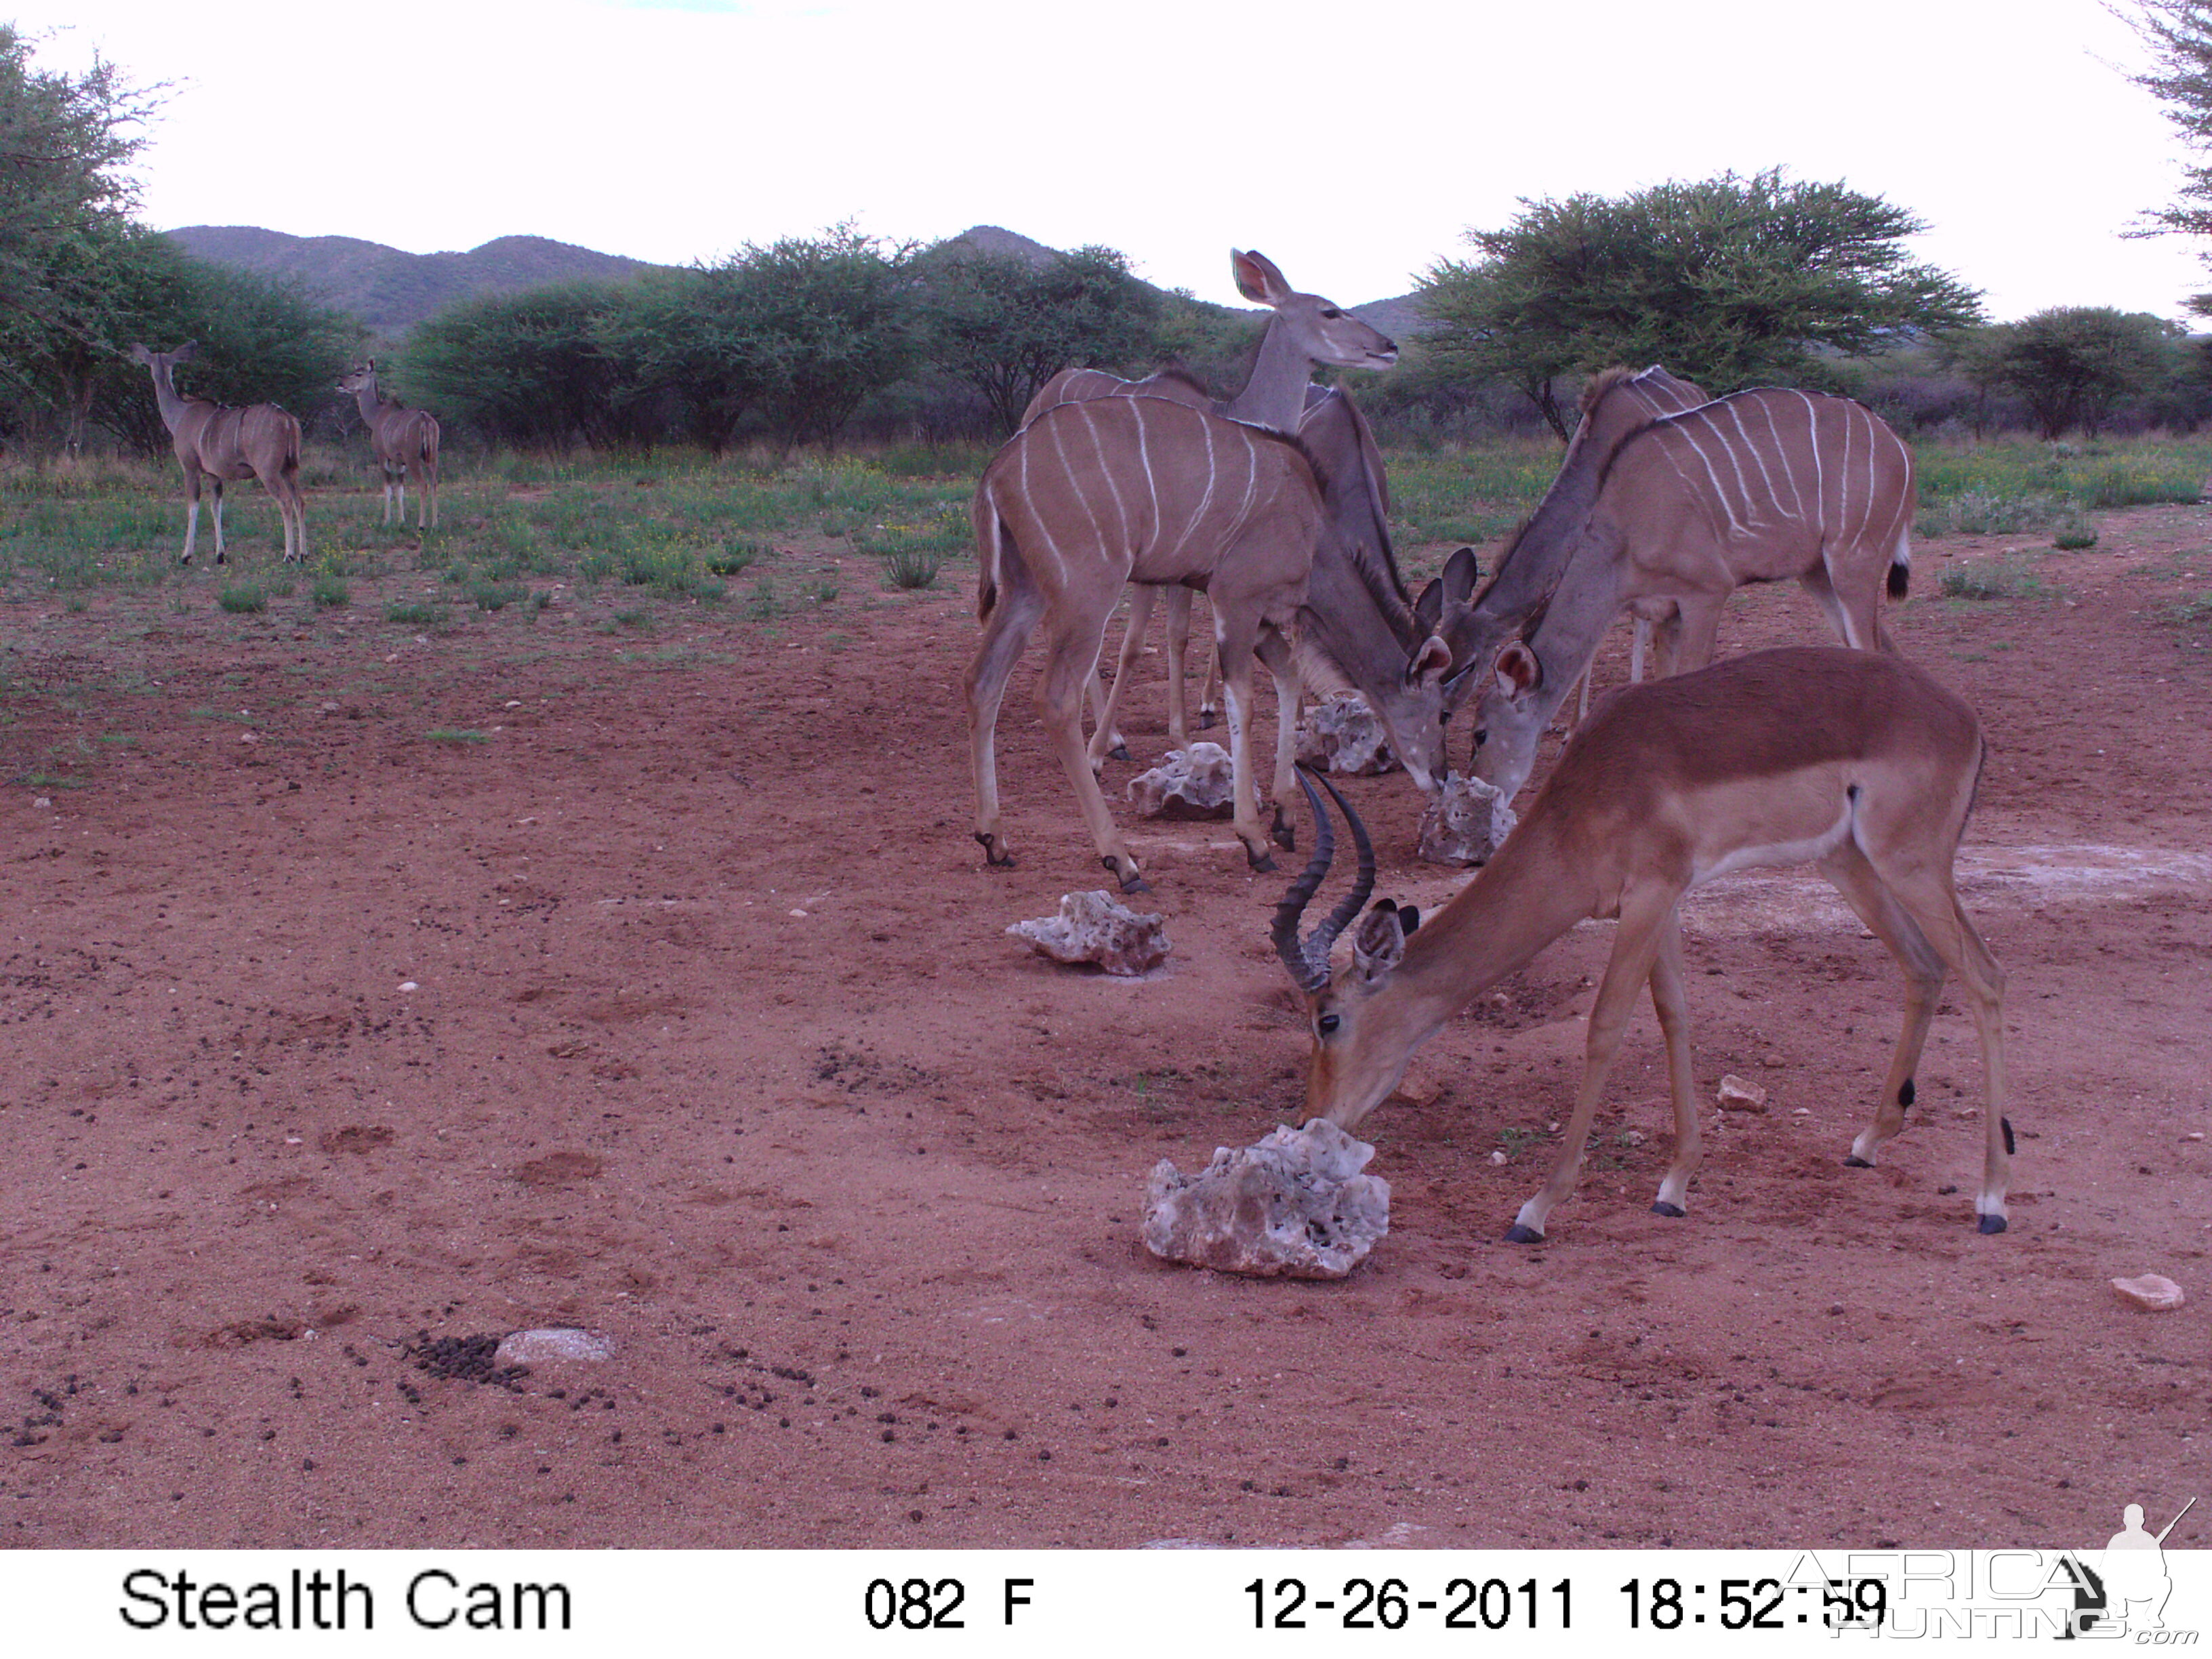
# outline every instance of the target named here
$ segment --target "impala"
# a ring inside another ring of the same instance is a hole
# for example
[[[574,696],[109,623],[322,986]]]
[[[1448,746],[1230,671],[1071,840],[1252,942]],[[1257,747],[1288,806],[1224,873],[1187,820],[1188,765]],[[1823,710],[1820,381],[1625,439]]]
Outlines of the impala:
[[[270,403],[236,408],[179,394],[173,385],[173,367],[197,356],[197,342],[188,341],[168,352],[156,352],[134,343],[131,356],[150,368],[160,413],[185,476],[189,504],[187,535],[179,562],[189,563],[194,555],[203,477],[213,479],[216,563],[226,563],[223,527],[224,481],[258,477],[277,504],[283,521],[285,562],[302,562],[306,556],[304,501],[298,481],[302,433],[295,417]]]
[[[1612,694],[1571,739],[1544,787],[1503,848],[1447,905],[1426,921],[1385,899],[1359,921],[1348,966],[1330,974],[1329,947],[1372,894],[1375,863],[1363,825],[1330,784],[1358,850],[1357,884],[1308,940],[1298,938],[1299,921],[1329,867],[1334,844],[1322,803],[1300,774],[1321,830],[1312,860],[1279,906],[1273,933],[1279,954],[1309,1002],[1312,1037],[1305,1115],[1352,1127],[1396,1087],[1414,1050],[1462,1007],[1586,918],[1618,919],[1613,946],[1589,1016],[1584,1069],[1558,1164],[1547,1183],[1523,1205],[1505,1237],[1518,1243],[1542,1241],[1552,1209],[1571,1193],[1594,1114],[1638,991],[1648,982],[1665,1044],[1674,1125],[1674,1154],[1652,1208],[1680,1217],[1700,1151],[1677,904],[1685,893],[1724,873],[1756,866],[1812,861],[1896,958],[1905,977],[1905,1024],[1870,1123],[1854,1140],[1846,1164],[1864,1168],[1903,1127],[1917,1066],[1948,969],[1959,974],[1977,1027],[1983,1061],[1984,1161],[1975,1210],[1982,1233],[2004,1231],[2009,1154],[2002,1001],[2004,977],[1954,894],[1954,864],[1984,755],[1973,711],[1924,672],[1889,654],[1801,647],[1761,653]]]
[[[390,524],[394,519],[395,494],[398,521],[404,526],[407,479],[414,478],[418,492],[418,529],[436,526],[440,423],[426,410],[410,408],[381,395],[373,358],[362,368],[342,376],[337,389],[356,398],[357,409],[368,428],[384,483],[384,523]]]

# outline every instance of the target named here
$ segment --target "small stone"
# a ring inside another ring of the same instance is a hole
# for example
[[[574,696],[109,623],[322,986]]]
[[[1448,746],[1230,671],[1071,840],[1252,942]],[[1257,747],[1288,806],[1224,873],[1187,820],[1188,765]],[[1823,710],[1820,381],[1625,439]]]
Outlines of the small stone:
[[[2172,1311],[2184,1305],[2186,1297],[2180,1286],[2172,1280],[2154,1273],[2147,1273],[2127,1279],[2114,1278],[2109,1283],[2123,1300],[2149,1311]]]
[[[1282,1125],[1249,1149],[1218,1148],[1206,1169],[1186,1177],[1166,1158],[1155,1166],[1146,1183],[1143,1238],[1148,1250],[1160,1258],[1250,1276],[1339,1279],[1348,1275],[1387,1232],[1389,1189],[1386,1181],[1360,1173],[1375,1149],[1318,1117],[1299,1130]]]
[[[402,994],[411,994],[419,988],[417,982],[411,981],[400,982],[398,988],[398,991]]]
[[[1504,1150],[1495,1150],[1490,1154],[1489,1162],[1494,1166],[1504,1166],[1510,1162],[1509,1156]]]
[[[1376,775],[1393,769],[1398,763],[1389,749],[1382,723],[1357,693],[1340,691],[1307,708],[1297,734],[1297,758],[1304,763],[1322,765],[1328,771],[1339,775]]]
[[[2203,1142],[2206,1138],[2205,1133],[2200,1132],[2190,1132],[2184,1137],[2185,1140],[2191,1142]]]
[[[532,1365],[560,1361],[604,1361],[613,1358],[616,1347],[611,1337],[577,1328],[546,1328],[521,1330],[507,1334],[499,1344],[494,1357],[498,1366]]]
[[[1621,1139],[1625,1144],[1632,1147],[1640,1147],[1645,1144],[1646,1137],[1644,1132],[1638,1129],[1631,1128],[1623,1132]]]
[[[1766,1110],[1767,1093],[1765,1088],[1729,1073],[1721,1079],[1717,1092],[1717,1103],[1723,1111],[1762,1113]]]
[[[52,806],[52,798],[45,796],[33,797],[33,804],[34,808],[49,809]]]
[[[1233,760],[1226,749],[1212,742],[1197,742],[1185,749],[1169,751],[1158,766],[1130,780],[1124,793],[1142,817],[1184,820],[1229,817],[1234,811]]]
[[[240,734],[237,741],[243,744],[258,744],[261,740],[259,734],[252,732],[247,732]]]
[[[1110,974],[1131,977],[1148,971],[1164,962],[1170,949],[1161,915],[1134,914],[1103,890],[1064,894],[1057,916],[1012,923],[1006,930],[1009,935],[1024,939],[1040,954],[1066,963],[1094,963]]]
[[[1770,1053],[1761,1057],[1760,1065],[1769,1068],[1782,1068],[1789,1063],[1784,1056],[1778,1053]]]
[[[1839,1303],[1832,1303],[1829,1306],[1827,1310],[1829,1315],[1832,1316],[1841,1316],[1846,1312],[1845,1305]]]
[[[1448,777],[1431,797],[1421,820],[1418,854],[1425,861],[1463,866],[1486,864],[1515,828],[1518,819],[1504,796],[1493,787],[1468,775]]]

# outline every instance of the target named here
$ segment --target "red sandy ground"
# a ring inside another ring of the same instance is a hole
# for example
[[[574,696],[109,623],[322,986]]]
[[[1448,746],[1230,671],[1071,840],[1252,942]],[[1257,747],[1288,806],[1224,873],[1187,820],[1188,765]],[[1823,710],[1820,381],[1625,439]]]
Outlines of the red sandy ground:
[[[1806,872],[1737,879],[1695,903],[1689,949],[1701,1089],[1735,1071],[1769,1088],[1772,1109],[1722,1127],[1681,1222],[1648,1212],[1667,1143],[1656,1027],[1638,1016],[1581,1191],[1535,1250],[1499,1237],[1548,1164],[1610,926],[1585,926],[1436,1039],[1365,1133],[1395,1194],[1390,1237],[1346,1283],[1243,1282],[1152,1261],[1136,1237],[1145,1172],[1253,1140],[1299,1103],[1303,1017],[1265,933],[1283,878],[1249,876],[1222,825],[1132,826],[1176,955],[1136,983],[1050,966],[1002,934],[1101,878],[1018,677],[1001,731],[1002,781],[1021,866],[989,873],[974,845],[959,678],[974,634],[969,592],[891,595],[770,635],[726,611],[684,611],[642,644],[592,629],[590,596],[532,626],[507,611],[427,640],[374,619],[412,577],[338,615],[222,616],[198,577],[188,615],[130,595],[6,611],[5,772],[81,781],[5,788],[0,997],[0,1538],[20,1546],[1134,1546],[1149,1540],[1428,1546],[2096,1544],[2129,1501],[2168,1515],[2203,1483],[2208,1385],[2207,1030],[2212,630],[2169,613],[2212,585],[2203,509],[2111,514],[2099,550],[2043,563],[2064,596],[1971,605],[1932,599],[1944,561],[1996,554],[2002,543],[1935,543],[1892,624],[1902,646],[1978,706],[1994,747],[1966,859],[1966,896],[2008,970],[2020,1146],[2010,1233],[1975,1234],[1980,1073],[1969,1022],[1947,1003],[1906,1134],[1871,1172],[1841,1166],[1885,1065],[1899,1007],[1893,965]],[[604,1330],[619,1355],[492,1383],[436,1374],[427,1345],[548,1323]],[[1418,802],[1393,776],[1352,785],[1384,848],[1383,891],[1435,902],[1457,878],[1410,860]],[[1816,637],[1810,606],[1780,589],[1738,597],[1723,648]],[[2149,1269],[2179,1279],[2193,1299],[2166,1316],[2123,1306],[2106,1281]],[[1164,745],[1156,679],[1130,726],[1146,758]]]

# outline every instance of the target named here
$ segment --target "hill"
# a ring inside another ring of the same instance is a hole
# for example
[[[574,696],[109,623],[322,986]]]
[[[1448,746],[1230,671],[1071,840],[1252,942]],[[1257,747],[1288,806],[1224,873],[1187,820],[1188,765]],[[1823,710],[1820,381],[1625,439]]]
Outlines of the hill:
[[[415,254],[371,241],[337,236],[303,238],[254,227],[191,226],[167,232],[170,239],[196,258],[261,273],[297,278],[313,294],[384,333],[398,333],[456,301],[486,293],[510,292],[574,280],[623,280],[657,269],[649,264],[535,236],[505,236],[465,252]]]

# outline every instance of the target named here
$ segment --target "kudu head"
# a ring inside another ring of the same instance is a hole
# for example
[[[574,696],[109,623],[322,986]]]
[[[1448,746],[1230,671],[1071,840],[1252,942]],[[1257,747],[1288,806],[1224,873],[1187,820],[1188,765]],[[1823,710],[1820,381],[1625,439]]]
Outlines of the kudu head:
[[[1472,775],[1498,791],[1510,802],[1528,781],[1542,735],[1559,698],[1546,692],[1565,689],[1547,687],[1544,665],[1531,643],[1541,620],[1541,612],[1498,651],[1483,679],[1474,717],[1476,723]]]
[[[1409,1000],[1383,995],[1402,960],[1407,939],[1419,923],[1417,910],[1385,899],[1358,921],[1350,964],[1332,976],[1328,961],[1331,946],[1372,893],[1376,872],[1372,845],[1357,813],[1325,776],[1321,781],[1344,816],[1359,860],[1354,886],[1304,941],[1298,937],[1300,918],[1328,872],[1335,847],[1331,817],[1303,767],[1298,777],[1316,821],[1316,853],[1278,906],[1272,933],[1279,955],[1309,1004],[1311,1036],[1304,1121],[1321,1116],[1348,1130],[1395,1090],[1423,1032],[1415,1029]]]
[[[363,366],[343,374],[337,384],[337,390],[346,395],[357,396],[365,389],[373,397],[380,397],[378,386],[376,366],[373,358],[365,359]]]
[[[1480,638],[1484,620],[1475,608],[1474,597],[1482,574],[1473,548],[1462,546],[1447,560],[1441,574],[1424,586],[1414,605],[1415,617],[1430,635],[1443,641],[1449,652],[1449,664],[1440,684],[1445,718],[1462,706],[1477,690],[1475,668],[1495,651],[1496,641]]]
[[[197,340],[187,340],[167,352],[155,350],[142,343],[134,343],[130,349],[130,356],[149,368],[157,386],[172,386],[172,372],[175,365],[191,361],[198,354]]]
[[[1232,265],[1237,287],[1246,300],[1271,307],[1275,314],[1269,335],[1281,335],[1311,363],[1345,368],[1385,369],[1395,363],[1398,349],[1389,337],[1323,296],[1295,291],[1273,263],[1257,252],[1232,250]]]

